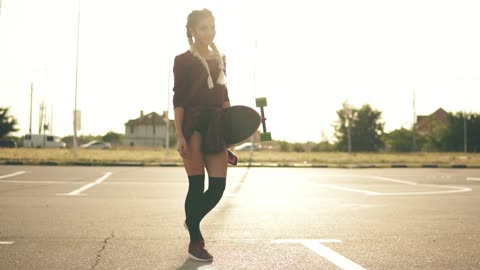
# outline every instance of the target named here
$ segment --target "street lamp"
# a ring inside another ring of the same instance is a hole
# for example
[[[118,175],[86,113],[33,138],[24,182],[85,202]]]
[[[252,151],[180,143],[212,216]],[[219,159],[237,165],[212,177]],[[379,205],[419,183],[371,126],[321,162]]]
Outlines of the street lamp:
[[[348,148],[348,152],[351,153],[352,151],[351,133],[351,129],[352,115],[351,107],[347,100],[344,104],[344,110],[345,124],[347,128],[347,134]]]
[[[465,112],[463,112],[464,124],[464,152],[466,153],[468,152],[467,149],[468,151],[467,142],[468,144],[467,139],[467,116]]]
[[[79,119],[79,115],[77,111],[77,96],[78,74],[78,69],[79,47],[79,41],[80,19],[80,0],[78,0],[78,4],[77,25],[77,39],[76,58],[76,62],[75,83],[75,87],[74,108],[73,123],[74,127],[73,148],[73,153],[75,157],[77,154],[77,149],[78,145],[77,138],[77,129],[79,125]]]
[[[167,109],[165,113],[166,127],[166,141],[165,139],[166,147],[166,155],[169,155],[170,143],[170,128],[169,113],[170,97],[171,77],[171,67],[170,69],[171,63],[171,59],[170,52],[168,56],[169,58],[168,74],[167,89]]]

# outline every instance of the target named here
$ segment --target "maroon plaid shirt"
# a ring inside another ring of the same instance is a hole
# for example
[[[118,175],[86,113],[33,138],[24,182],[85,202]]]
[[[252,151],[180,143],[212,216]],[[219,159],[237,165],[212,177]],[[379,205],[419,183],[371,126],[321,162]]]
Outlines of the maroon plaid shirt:
[[[202,114],[205,110],[209,109],[210,113],[210,120],[208,126],[207,131],[202,138],[202,150],[206,153],[213,153],[221,151],[225,149],[225,144],[220,123],[221,114],[221,110],[225,101],[229,101],[227,86],[214,83],[214,88],[209,90],[207,80],[208,74],[206,70],[199,60],[193,56],[190,50],[186,52],[175,57],[173,70],[174,74],[173,101],[174,108],[179,107],[184,107],[184,113],[182,129],[185,139],[188,140],[195,130]],[[207,60],[213,82],[216,82],[220,72],[217,59]]]

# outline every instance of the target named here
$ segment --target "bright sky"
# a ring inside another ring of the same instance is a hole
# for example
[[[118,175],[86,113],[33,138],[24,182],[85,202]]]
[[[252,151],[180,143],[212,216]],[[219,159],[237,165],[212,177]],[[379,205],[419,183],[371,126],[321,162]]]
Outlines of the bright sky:
[[[232,105],[242,104],[254,107],[255,97],[268,97],[267,124],[274,139],[302,142],[322,140],[322,133],[331,138],[337,111],[346,99],[356,107],[368,103],[382,111],[387,131],[411,126],[413,119],[412,93],[416,92],[417,115],[429,114],[440,107],[450,111],[480,112],[480,1],[383,1],[304,1],[235,1],[81,0],[81,11],[78,84],[78,108],[82,113],[82,129],[79,134],[104,134],[111,130],[124,134],[124,123],[139,116],[141,111],[162,113],[171,101],[173,93],[168,78],[174,56],[188,50],[185,28],[187,15],[192,9],[210,8],[216,17],[218,47],[227,57],[228,88]],[[73,134],[77,14],[78,2],[74,0],[2,0],[0,20],[0,106],[9,106],[20,124],[19,136],[29,132],[30,82],[34,85],[32,131],[38,132],[39,104],[43,101],[48,105],[48,119],[53,107],[53,133],[60,136]],[[173,119],[173,109],[170,105],[170,118]]]

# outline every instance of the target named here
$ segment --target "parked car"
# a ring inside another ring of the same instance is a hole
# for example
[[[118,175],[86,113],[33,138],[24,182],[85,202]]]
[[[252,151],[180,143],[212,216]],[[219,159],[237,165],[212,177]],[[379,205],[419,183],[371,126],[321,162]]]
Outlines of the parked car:
[[[61,141],[60,137],[51,135],[41,134],[26,134],[24,137],[23,142],[23,146],[25,147],[36,148],[66,148],[66,144],[65,143]]]
[[[17,148],[17,145],[15,141],[11,140],[0,140],[0,148]]]
[[[234,148],[235,151],[249,151],[253,149],[253,151],[259,151],[261,148],[261,146],[257,144],[253,144],[249,142],[245,142],[247,143],[244,143],[235,147]]]
[[[111,144],[107,142],[94,140],[80,146],[81,148],[92,149],[111,149]]]

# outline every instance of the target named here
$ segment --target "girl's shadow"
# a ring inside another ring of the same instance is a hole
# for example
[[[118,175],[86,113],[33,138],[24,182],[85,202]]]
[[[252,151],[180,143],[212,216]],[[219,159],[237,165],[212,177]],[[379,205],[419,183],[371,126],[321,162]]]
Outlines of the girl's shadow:
[[[177,268],[177,270],[216,270],[216,269],[213,265],[212,266],[213,262],[203,262],[195,261],[191,259],[187,259],[180,268]]]

